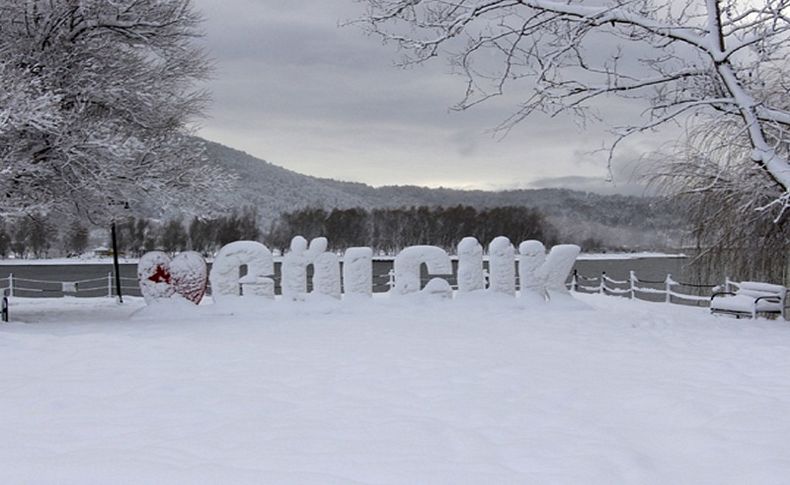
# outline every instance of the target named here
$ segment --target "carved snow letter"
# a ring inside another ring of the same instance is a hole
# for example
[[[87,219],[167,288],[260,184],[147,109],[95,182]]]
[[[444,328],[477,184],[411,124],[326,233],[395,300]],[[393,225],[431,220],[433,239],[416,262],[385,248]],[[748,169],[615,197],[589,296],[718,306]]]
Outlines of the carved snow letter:
[[[347,248],[343,258],[343,284],[345,295],[361,295],[369,297],[372,296],[372,263],[373,249],[366,247]]]
[[[217,255],[212,266],[209,278],[212,289],[212,296],[215,302],[231,300],[240,296],[273,299],[274,295],[274,281],[270,276],[274,274],[273,258],[270,250],[261,243],[253,241],[237,241],[224,246]],[[247,275],[239,279],[239,268],[246,265],[247,269]]]
[[[531,240],[522,242],[519,247],[520,258],[519,269],[522,296],[527,297],[539,294],[542,299],[550,298],[552,293],[556,295],[567,294],[566,281],[581,249],[575,245],[558,245],[553,247],[547,257],[544,246],[540,241]]]
[[[336,298],[340,298],[340,275],[339,260],[335,254],[326,252],[328,245],[327,239],[323,237],[313,239],[308,246],[306,238],[297,236],[292,239],[290,251],[284,256],[282,266],[282,293],[284,297],[296,301],[305,299],[307,292],[307,266],[313,264],[314,269],[313,284],[313,293],[327,295]]]
[[[475,237],[465,237],[459,242],[457,250],[458,256],[458,289],[459,293],[466,293],[479,290],[483,290],[485,286],[483,271],[483,248]]]
[[[515,296],[515,250],[509,239],[503,236],[498,236],[489,245],[489,291],[499,293]]]
[[[395,294],[403,295],[420,291],[420,270],[422,263],[426,264],[429,274],[441,274],[448,275],[452,274],[452,264],[448,255],[443,249],[433,246],[412,246],[406,248],[397,255],[394,262],[395,284],[393,290]],[[433,283],[428,286],[433,294],[441,283]],[[444,281],[445,285],[441,285],[445,289],[450,286],[444,279],[440,278],[433,279]]]

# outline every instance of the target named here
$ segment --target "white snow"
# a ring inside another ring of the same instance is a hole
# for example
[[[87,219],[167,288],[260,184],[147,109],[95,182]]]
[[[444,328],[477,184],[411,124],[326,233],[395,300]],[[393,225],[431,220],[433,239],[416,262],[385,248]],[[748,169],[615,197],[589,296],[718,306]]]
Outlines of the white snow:
[[[500,236],[493,239],[489,245],[489,284],[488,291],[510,295],[516,295],[516,289],[515,250],[509,239],[504,236]]]
[[[0,326],[0,483],[457,483],[700,484],[786,483],[790,468],[787,440],[790,435],[790,325],[782,321],[744,321],[712,317],[700,309],[596,296],[582,297],[592,308],[565,312],[550,304],[538,310],[515,299],[493,294],[470,294],[457,300],[425,299],[416,300],[384,297],[353,302],[327,301],[240,306],[232,317],[219,306],[182,304],[145,306],[140,298],[119,306],[109,299],[12,299],[12,323]]]
[[[119,306],[109,299],[12,299],[12,323],[0,326],[0,483],[381,483],[701,484],[786,483],[790,470],[787,442],[790,431],[790,325],[783,321],[748,321],[711,317],[703,309],[639,302],[597,295],[581,297],[591,308],[565,312],[551,303],[537,309],[502,295],[473,293],[456,300],[387,298],[357,299],[353,304],[332,300],[246,306],[241,299],[233,317],[214,304],[145,305],[139,298]]]
[[[538,272],[538,270],[544,263],[546,259],[545,247],[541,241],[534,240],[523,241],[519,246],[519,258],[518,263],[520,296],[538,301],[545,299],[547,294],[545,277],[545,273]]]
[[[552,247],[543,264],[536,270],[542,275],[540,279],[545,281],[546,288],[551,295],[557,293],[567,293],[566,281],[580,252],[579,246],[568,244],[560,244]]]
[[[311,263],[314,268],[313,281],[314,285],[313,294],[329,296],[339,299],[341,291],[341,281],[339,259],[336,254],[327,252],[328,240],[324,237],[313,238],[308,245],[307,240],[301,236],[295,236],[291,242],[290,250],[282,259],[282,292],[289,300],[296,301],[304,300],[307,294],[307,268]]]
[[[168,268],[171,261],[170,256],[163,252],[159,251],[152,251],[145,254],[139,261],[137,271],[139,282],[140,291],[146,301],[153,302],[163,299],[169,299],[175,294],[175,290],[170,281],[155,281],[150,278],[162,268]]]
[[[343,257],[343,288],[346,295],[360,295],[368,297],[372,296],[373,280],[373,273],[372,260],[373,252],[371,248],[363,247],[355,247],[346,250]]]
[[[394,260],[393,267],[395,279],[395,285],[393,289],[395,294],[403,295],[420,291],[421,287],[420,271],[422,264],[426,265],[427,270],[430,275],[451,275],[453,272],[451,260],[447,252],[436,246],[421,245],[408,247],[401,251]],[[437,288],[437,283],[433,283],[431,292]]]
[[[339,259],[335,253],[323,252],[314,258],[313,262],[314,268],[314,274],[313,278],[314,288],[313,292],[320,295],[330,296],[337,299],[341,299],[341,277]]]
[[[465,237],[459,243],[457,248],[458,258],[458,270],[457,279],[459,293],[465,293],[475,291],[483,290],[485,286],[485,282],[483,270],[483,248],[476,238],[472,237]]]
[[[214,260],[209,277],[212,290],[212,297],[215,302],[225,301],[233,302],[241,296],[248,298],[269,299],[274,297],[274,282],[269,276],[274,275],[274,265],[271,251],[263,244],[253,241],[236,241],[223,246]],[[240,279],[240,269],[243,265],[247,267],[247,274]]]

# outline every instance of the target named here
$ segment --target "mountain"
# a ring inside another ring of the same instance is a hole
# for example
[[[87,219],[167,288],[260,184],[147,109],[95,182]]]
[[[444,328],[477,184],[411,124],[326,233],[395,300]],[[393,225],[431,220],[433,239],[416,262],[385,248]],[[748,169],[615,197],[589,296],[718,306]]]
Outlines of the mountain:
[[[565,241],[578,242],[588,238],[600,240],[607,246],[649,249],[665,249],[679,246],[685,228],[680,212],[662,198],[615,195],[604,195],[558,188],[498,191],[464,190],[410,186],[373,187],[362,183],[346,182],[304,175],[275,165],[245,153],[211,141],[201,140],[205,144],[207,157],[213,163],[239,175],[238,187],[235,194],[231,194],[220,204],[228,207],[253,206],[257,208],[265,227],[281,213],[307,207],[321,207],[326,209],[359,207],[367,209],[423,205],[440,206],[468,205],[478,208],[516,205],[540,209],[557,227]]]

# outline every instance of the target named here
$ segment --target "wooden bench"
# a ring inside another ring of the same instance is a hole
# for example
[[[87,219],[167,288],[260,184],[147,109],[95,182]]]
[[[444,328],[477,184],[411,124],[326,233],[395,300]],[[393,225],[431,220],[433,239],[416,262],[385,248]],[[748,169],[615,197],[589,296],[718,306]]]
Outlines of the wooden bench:
[[[755,318],[758,313],[778,314],[783,315],[787,290],[784,286],[759,282],[744,281],[735,285],[739,288],[734,292],[716,292],[711,296],[710,309],[712,314],[726,314],[733,315],[737,318],[744,316]]]

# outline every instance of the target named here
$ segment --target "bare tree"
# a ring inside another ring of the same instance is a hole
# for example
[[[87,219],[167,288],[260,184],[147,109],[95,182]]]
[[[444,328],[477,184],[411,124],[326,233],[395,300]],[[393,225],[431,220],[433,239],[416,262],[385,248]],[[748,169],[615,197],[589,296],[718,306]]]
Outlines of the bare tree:
[[[422,62],[442,54],[444,48],[452,50],[451,61],[468,79],[466,94],[458,106],[461,110],[501,94],[508,85],[528,80],[527,96],[499,128],[506,130],[536,111],[554,115],[568,111],[584,119],[595,118],[595,101],[612,96],[641,99],[649,103],[645,117],[617,129],[612,151],[623,138],[673,122],[684,122],[691,115],[708,112],[723,121],[734,121],[749,143],[748,159],[782,190],[768,205],[782,213],[790,204],[790,162],[783,147],[790,124],[790,113],[760,88],[769,80],[782,84],[788,91],[788,53],[790,49],[790,0],[771,0],[748,2],[733,0],[680,1],[652,0],[360,0],[369,5],[368,14],[360,21],[369,31],[399,45],[407,54],[404,63]]]
[[[757,279],[790,283],[790,257],[785,250],[790,242],[790,220],[786,217],[776,220],[766,218],[760,208],[767,206],[781,196],[783,189],[762,170],[755,170],[748,157],[752,148],[747,135],[735,120],[723,123],[719,120],[712,119],[701,123],[686,136],[669,148],[668,153],[654,161],[649,180],[679,203],[691,224],[691,241],[696,247],[695,257],[691,261],[702,281],[720,281],[725,276],[741,279]]]
[[[224,185],[219,172],[205,163],[202,146],[189,136],[189,126],[201,113],[207,101],[207,94],[194,86],[209,73],[210,63],[193,41],[199,35],[200,17],[193,9],[190,0],[139,0],[132,2],[110,2],[102,0],[0,0],[0,125],[0,201],[0,213],[14,215],[56,211],[77,213],[100,223],[121,207],[164,207]]]

